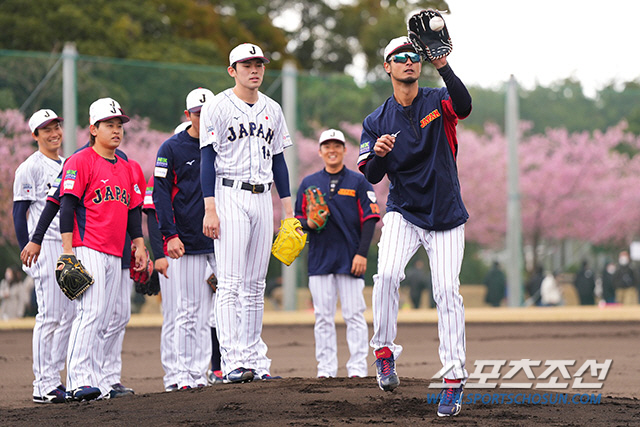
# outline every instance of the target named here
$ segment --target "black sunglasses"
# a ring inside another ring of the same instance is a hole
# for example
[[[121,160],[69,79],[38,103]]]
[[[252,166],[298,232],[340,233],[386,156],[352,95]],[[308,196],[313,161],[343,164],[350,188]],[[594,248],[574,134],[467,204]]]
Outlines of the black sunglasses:
[[[416,53],[412,52],[404,52],[391,56],[390,61],[392,60],[397,63],[406,63],[408,58],[409,59],[410,59],[412,63],[416,63],[420,62],[420,55]]]

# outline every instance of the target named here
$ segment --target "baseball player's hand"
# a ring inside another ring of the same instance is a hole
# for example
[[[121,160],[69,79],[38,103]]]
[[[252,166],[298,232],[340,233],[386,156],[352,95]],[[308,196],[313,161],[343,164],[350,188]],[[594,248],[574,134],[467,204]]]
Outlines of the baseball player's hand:
[[[163,274],[167,279],[168,277],[168,271],[169,265],[168,260],[164,257],[162,258],[156,259],[154,264],[154,268],[159,274]]]
[[[367,258],[360,255],[356,254],[353,259],[352,263],[351,274],[355,276],[359,276],[363,275],[366,271],[367,265]]]
[[[378,138],[374,147],[374,151],[377,156],[381,157],[385,157],[393,148],[395,143],[396,137],[393,135],[386,134]]]
[[[431,62],[435,67],[437,69],[439,69],[447,65],[447,61],[446,57],[444,57],[442,58],[436,59]]]
[[[219,238],[220,234],[220,221],[216,211],[215,210],[211,212],[206,211],[203,220],[203,234],[211,239],[215,239]]]
[[[148,253],[145,246],[137,246],[135,252],[135,264],[134,271],[142,271],[146,269],[148,265]]]
[[[36,244],[30,241],[24,248],[21,253],[20,257],[22,262],[25,266],[30,267],[37,262],[41,249],[41,245]]]
[[[184,244],[182,242],[179,237],[175,237],[167,242],[167,252],[169,256],[173,259],[177,259],[183,256],[185,252]]]

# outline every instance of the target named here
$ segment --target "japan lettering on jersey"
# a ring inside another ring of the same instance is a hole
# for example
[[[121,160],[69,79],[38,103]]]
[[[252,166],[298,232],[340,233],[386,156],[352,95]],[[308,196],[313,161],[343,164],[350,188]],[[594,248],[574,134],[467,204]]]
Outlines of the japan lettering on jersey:
[[[142,194],[139,186],[134,180],[133,173],[128,162],[117,156],[114,164],[102,157],[92,149],[85,149],[70,157],[63,167],[62,182],[60,190],[61,197],[67,194],[75,195],[80,201],[76,211],[73,235],[73,247],[85,246],[98,251],[120,257],[122,253],[125,241],[128,211],[142,204]]]
[[[273,100],[261,93],[256,103],[251,106],[238,98],[230,88],[218,94],[211,102],[204,105],[201,114],[201,129],[200,148],[211,145],[216,153],[216,175],[222,178],[240,180],[254,184],[265,184],[273,181],[272,168],[272,157],[283,152],[285,148],[292,144],[281,107]]]

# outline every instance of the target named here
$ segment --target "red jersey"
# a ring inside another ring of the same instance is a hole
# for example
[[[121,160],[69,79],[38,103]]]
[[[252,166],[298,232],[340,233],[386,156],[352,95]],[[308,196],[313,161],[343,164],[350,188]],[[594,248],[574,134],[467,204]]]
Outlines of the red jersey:
[[[92,149],[85,149],[70,157],[64,165],[60,187],[61,196],[68,194],[78,197],[80,201],[75,213],[72,247],[85,246],[100,252],[121,257],[124,245],[129,210],[142,205],[142,196],[139,186],[134,179],[132,169],[128,162],[117,156],[114,162],[104,158]]]

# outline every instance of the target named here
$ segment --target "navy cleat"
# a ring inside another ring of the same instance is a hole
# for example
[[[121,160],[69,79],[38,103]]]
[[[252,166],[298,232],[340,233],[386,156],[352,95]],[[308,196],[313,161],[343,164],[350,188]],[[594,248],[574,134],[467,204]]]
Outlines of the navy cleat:
[[[101,396],[101,392],[99,388],[88,386],[83,386],[76,389],[71,392],[71,399],[75,401],[88,401],[97,399]]]
[[[120,383],[116,383],[111,386],[112,388],[109,393],[107,397],[111,399],[134,395],[135,394],[133,389],[125,387],[125,386]]]
[[[458,414],[461,410],[463,392],[463,388],[461,382],[448,382],[448,387],[442,390],[439,396],[439,402],[437,414],[439,417],[454,416]]]
[[[397,388],[400,382],[395,369],[395,363],[393,354],[388,347],[384,347],[375,351],[376,358],[377,378],[378,384],[381,390],[386,391],[392,391]]]
[[[243,383],[252,381],[254,378],[254,373],[252,370],[243,368],[242,367],[234,370],[229,373],[230,374],[225,375],[223,379],[224,383]]]
[[[67,400],[67,395],[66,390],[63,390],[58,387],[50,392],[44,396],[33,396],[33,401],[36,403],[65,403]]]

